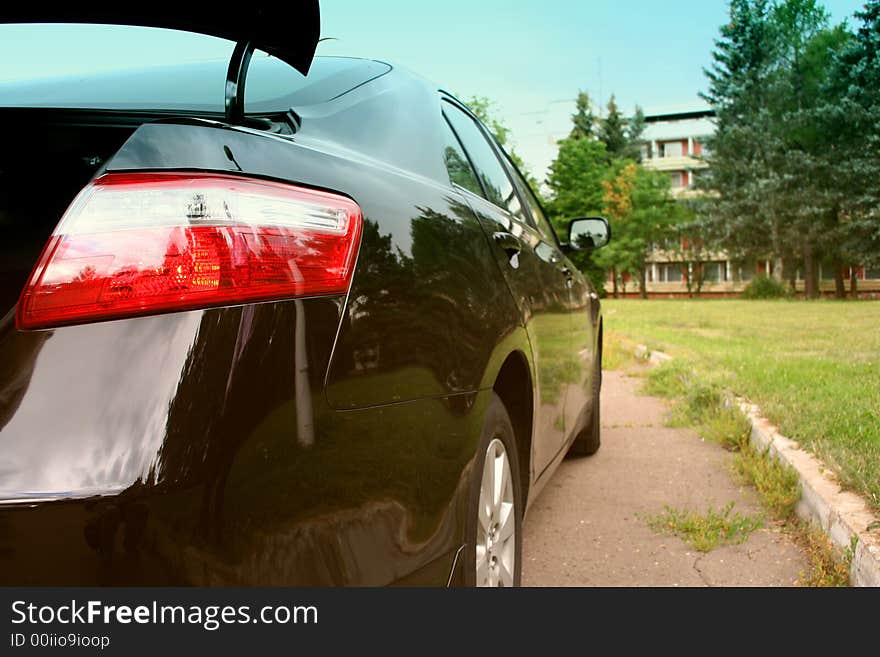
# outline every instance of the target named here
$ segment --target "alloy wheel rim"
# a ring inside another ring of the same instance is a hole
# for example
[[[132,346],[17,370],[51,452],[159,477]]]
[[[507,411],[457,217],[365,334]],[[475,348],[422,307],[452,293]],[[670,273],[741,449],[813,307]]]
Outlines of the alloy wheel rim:
[[[497,438],[490,442],[485,457],[480,488],[477,529],[476,550],[476,585],[483,587],[513,586],[516,556],[515,551],[516,525],[513,484],[509,459],[503,443]]]

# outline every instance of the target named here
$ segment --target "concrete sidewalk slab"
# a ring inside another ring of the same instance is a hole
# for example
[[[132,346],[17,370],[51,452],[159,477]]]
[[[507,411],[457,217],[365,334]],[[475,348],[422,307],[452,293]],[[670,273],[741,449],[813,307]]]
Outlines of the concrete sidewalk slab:
[[[834,473],[814,455],[800,448],[798,443],[785,436],[763,416],[759,407],[743,399],[731,395],[728,400],[739,407],[751,425],[750,439],[753,445],[790,467],[798,474],[802,495],[796,509],[798,516],[821,528],[834,544],[844,550],[855,548],[850,565],[850,583],[855,586],[880,587],[880,515],[870,507],[862,497],[841,487]],[[636,345],[635,356],[654,365],[660,365],[672,359],[671,355],[657,351],[649,351],[646,345]]]
[[[675,536],[658,535],[648,527],[643,516],[661,513],[665,505],[702,512],[710,505],[717,510],[733,500],[734,510],[744,514],[762,513],[755,491],[734,481],[729,471],[733,456],[719,446],[702,440],[693,430],[665,427],[664,418],[669,409],[664,401],[638,394],[639,380],[614,371],[604,373],[602,409],[603,424],[602,447],[594,457],[566,459],[528,513],[524,526],[523,585],[535,586],[783,586],[793,584],[807,567],[806,558],[790,538],[771,522],[751,534],[744,543],[701,554]]]

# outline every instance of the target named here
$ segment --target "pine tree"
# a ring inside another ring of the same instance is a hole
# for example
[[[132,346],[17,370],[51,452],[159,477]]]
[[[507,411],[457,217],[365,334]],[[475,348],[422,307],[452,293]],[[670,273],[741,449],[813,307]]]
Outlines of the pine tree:
[[[646,126],[646,119],[643,111],[641,107],[637,105],[633,116],[629,119],[627,127],[627,139],[629,143],[629,152],[627,156],[640,163],[642,159],[641,144]]]
[[[702,95],[716,112],[716,132],[707,142],[712,154],[709,171],[698,179],[698,186],[710,192],[708,197],[715,201],[704,205],[706,233],[724,246],[735,258],[750,255],[767,255],[767,251],[781,251],[780,239],[773,237],[772,217],[760,199],[760,179],[766,177],[772,144],[762,137],[767,129],[767,116],[760,113],[764,104],[763,91],[769,78],[771,41],[766,0],[732,0],[730,4],[730,21],[720,29],[721,35],[712,54],[714,64],[705,73],[709,81],[709,90]]]
[[[880,0],[871,0],[855,16],[861,23],[856,32],[834,56],[830,72],[822,87],[827,101],[821,112],[822,127],[834,142],[834,148],[825,151],[825,160],[842,183],[841,220],[836,236],[839,240],[839,259],[847,265],[880,266]],[[856,293],[854,276],[851,280],[851,293]]]
[[[729,8],[730,21],[720,28],[721,36],[715,43],[716,49],[712,52],[713,66],[704,72],[710,83],[709,90],[702,95],[717,112],[736,116],[747,109],[748,101],[752,100],[752,106],[761,102],[760,89],[765,79],[771,53],[771,40],[768,18],[768,0],[731,0]]]
[[[704,228],[735,257],[757,256],[774,258],[773,275],[783,280],[783,264],[802,260],[808,298],[818,294],[817,263],[822,256],[840,260],[835,241],[842,216],[842,197],[828,181],[837,178],[829,169],[828,153],[836,150],[831,134],[822,124],[825,103],[821,81],[828,77],[832,55],[849,38],[844,28],[829,29],[827,12],[813,0],[779,0],[771,5],[765,0],[731,0],[729,23],[721,28],[708,77],[710,86],[704,97],[716,111],[716,133],[709,143],[711,151],[710,168],[697,184],[713,192],[710,203],[705,204]]]
[[[587,92],[579,91],[576,100],[576,111],[571,117],[573,125],[569,137],[575,139],[585,138],[586,139],[591,139],[595,138],[595,128],[597,119],[592,109],[592,102]]]
[[[628,156],[630,144],[627,132],[627,121],[620,112],[613,94],[612,94],[607,105],[607,113],[599,122],[598,137],[605,145],[609,157],[613,159],[620,159]]]

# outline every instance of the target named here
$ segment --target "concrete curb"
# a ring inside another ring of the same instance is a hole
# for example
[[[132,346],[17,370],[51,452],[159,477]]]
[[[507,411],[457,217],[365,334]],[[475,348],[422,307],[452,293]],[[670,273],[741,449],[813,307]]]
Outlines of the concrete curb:
[[[648,361],[651,365],[659,365],[671,360],[671,356],[663,352],[657,351],[649,351],[646,345],[638,344],[635,349],[635,356],[640,359]]]
[[[762,415],[758,406],[731,394],[731,402],[737,405],[748,419],[751,426],[750,440],[757,449],[768,453],[797,472],[802,494],[796,509],[798,516],[820,527],[834,544],[844,549],[850,549],[853,539],[857,539],[850,570],[850,583],[854,586],[880,587],[880,534],[868,532],[868,527],[880,522],[880,515],[873,511],[859,495],[842,489],[832,471],[813,455],[800,448],[797,442],[786,437]],[[636,356],[657,366],[673,358],[662,352],[650,352],[645,345],[637,345]]]

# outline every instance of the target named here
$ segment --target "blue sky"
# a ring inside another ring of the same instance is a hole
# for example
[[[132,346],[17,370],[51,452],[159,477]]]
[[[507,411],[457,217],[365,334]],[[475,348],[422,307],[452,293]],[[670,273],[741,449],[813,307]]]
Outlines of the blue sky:
[[[568,131],[568,121],[578,89],[587,90],[597,102],[614,94],[627,112],[640,103],[648,112],[699,104],[697,94],[706,84],[701,70],[710,63],[710,52],[719,27],[726,19],[727,0],[696,0],[674,3],[651,0],[549,0],[525,2],[521,0],[446,0],[434,3],[394,0],[322,0],[322,36],[335,38],[319,44],[319,54],[340,54],[373,57],[404,65],[463,97],[485,95],[497,102],[497,113],[513,131],[513,142],[529,167],[540,178],[555,154],[555,141]],[[2,25],[0,35],[0,80],[124,67],[151,61],[157,64],[228,57],[232,46],[220,40],[166,31],[157,42],[156,32],[139,28],[116,29],[111,36],[105,28],[45,26],[46,41],[35,46],[32,29]],[[825,0],[834,22],[844,21],[863,5],[862,0]],[[90,38],[100,29],[101,38]]]

